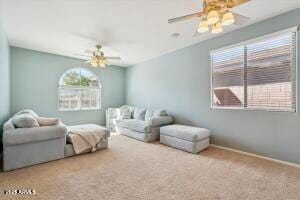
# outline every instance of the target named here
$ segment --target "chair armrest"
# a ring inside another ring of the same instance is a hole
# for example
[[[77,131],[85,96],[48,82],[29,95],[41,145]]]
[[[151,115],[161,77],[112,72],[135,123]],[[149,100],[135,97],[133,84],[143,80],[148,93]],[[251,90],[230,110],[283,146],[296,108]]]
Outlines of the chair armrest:
[[[117,118],[119,110],[121,109],[119,108],[109,108],[106,110],[106,114],[107,118],[112,119]]]
[[[22,144],[48,140],[56,139],[61,138],[65,138],[67,133],[67,128],[64,126],[42,126],[44,127],[25,128],[21,128],[15,129],[11,131],[7,131],[3,133],[3,145],[6,146]]]
[[[58,120],[58,124],[57,122],[56,126],[65,126],[66,128],[66,125],[60,120]]]
[[[110,130],[111,128],[110,119],[116,119],[118,115],[118,112],[119,108],[108,108],[106,111],[106,128]]]
[[[8,120],[8,121],[4,123],[3,128],[3,132],[9,131],[13,131],[15,128],[14,124],[13,124],[11,119]]]
[[[173,122],[173,118],[170,116],[162,116],[158,117],[155,117],[151,118],[149,123],[150,123],[151,126],[161,126],[169,124],[172,124]]]

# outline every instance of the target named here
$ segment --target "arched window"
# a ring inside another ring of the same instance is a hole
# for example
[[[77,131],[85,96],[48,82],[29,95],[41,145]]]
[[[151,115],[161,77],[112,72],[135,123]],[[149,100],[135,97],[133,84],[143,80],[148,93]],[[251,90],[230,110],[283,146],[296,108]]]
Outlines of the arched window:
[[[99,80],[97,76],[92,72],[84,68],[72,68],[64,73],[61,77],[59,81],[58,94],[58,107],[59,111],[87,110],[100,109],[101,107],[101,85]]]

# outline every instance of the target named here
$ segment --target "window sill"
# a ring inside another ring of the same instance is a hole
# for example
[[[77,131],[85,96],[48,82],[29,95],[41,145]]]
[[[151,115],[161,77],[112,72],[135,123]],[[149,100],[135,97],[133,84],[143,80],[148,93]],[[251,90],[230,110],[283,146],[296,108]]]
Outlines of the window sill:
[[[258,111],[273,112],[278,112],[293,113],[297,113],[297,110],[288,110],[272,109],[265,109],[261,108],[263,109],[253,108],[254,109],[249,108],[245,108],[229,107],[210,107],[210,109],[215,110],[230,110],[245,111]]]
[[[66,110],[58,109],[59,112],[68,112],[83,111],[94,111],[101,110],[101,108],[92,108],[90,109],[80,109],[70,110]]]

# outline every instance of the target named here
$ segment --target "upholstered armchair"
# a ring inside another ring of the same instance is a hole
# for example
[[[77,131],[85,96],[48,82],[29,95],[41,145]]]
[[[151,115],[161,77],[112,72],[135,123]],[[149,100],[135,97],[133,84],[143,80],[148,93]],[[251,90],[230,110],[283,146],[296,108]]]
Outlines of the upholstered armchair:
[[[107,109],[106,114],[106,125],[108,129],[133,138],[146,142],[150,142],[159,139],[159,130],[161,126],[167,125],[173,123],[173,119],[165,110],[161,109],[141,108],[126,105],[119,108],[111,108]]]
[[[39,126],[28,128],[22,128],[16,127],[13,122],[13,118],[17,116],[25,113],[37,116],[33,111],[25,110],[16,114],[14,117],[10,119],[4,124],[3,129],[3,167],[4,171],[7,171],[36,164],[46,162],[53,160],[64,158],[64,149],[67,131],[67,128],[59,121],[54,125],[43,126]]]

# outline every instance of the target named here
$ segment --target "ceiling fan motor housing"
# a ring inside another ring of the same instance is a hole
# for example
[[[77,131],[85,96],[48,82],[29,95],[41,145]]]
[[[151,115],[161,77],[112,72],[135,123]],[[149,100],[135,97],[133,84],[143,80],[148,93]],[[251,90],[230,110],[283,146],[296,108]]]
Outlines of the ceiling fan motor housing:
[[[212,10],[214,10],[221,11],[225,9],[225,10],[229,8],[233,8],[235,4],[234,3],[232,0],[206,0],[204,3],[204,13],[207,14]]]
[[[97,50],[99,50],[103,47],[101,45],[96,45]]]

